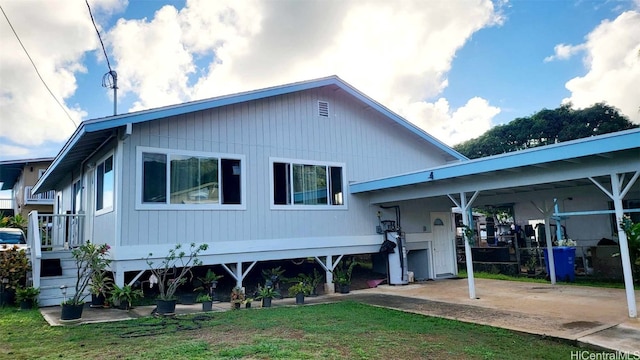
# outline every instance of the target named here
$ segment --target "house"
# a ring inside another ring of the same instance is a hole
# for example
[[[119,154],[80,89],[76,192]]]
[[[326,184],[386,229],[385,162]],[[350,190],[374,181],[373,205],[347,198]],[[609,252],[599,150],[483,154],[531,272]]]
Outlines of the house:
[[[36,186],[36,192],[56,191],[56,213],[68,217],[53,227],[62,231],[46,252],[34,252],[34,283],[42,288],[41,305],[54,305],[60,302],[59,282],[37,277],[42,262],[63,254],[68,247],[87,241],[110,244],[116,284],[132,282],[145,275],[147,255],[160,259],[177,243],[209,243],[209,249],[199,257],[205,265],[222,264],[241,287],[244,277],[258,261],[315,257],[327,270],[327,283],[331,284],[332,270],[343,254],[377,253],[384,238],[378,232],[380,216],[393,216],[393,212],[371,204],[367,196],[353,196],[348,189],[351,183],[364,181],[462,161],[466,158],[333,75],[325,78],[83,122],[67,142]],[[450,210],[449,201],[420,209],[421,215],[406,223],[411,228],[422,229],[427,217],[447,217]],[[452,251],[446,258],[449,276],[456,274],[455,255]],[[453,237],[453,229],[433,235],[444,242]],[[422,239],[411,245],[413,250],[426,250],[430,244]],[[31,224],[37,224],[37,214],[32,213]],[[70,281],[63,275],[59,281]],[[36,237],[41,232],[29,231]]]
[[[53,158],[37,158],[33,159],[15,160],[0,161],[0,183],[2,183],[0,190],[11,190],[11,197],[9,207],[4,205],[1,211],[6,215],[10,215],[19,214],[26,218],[31,210],[35,210],[44,214],[51,214],[53,211],[53,207],[55,199],[55,191],[48,191],[43,193],[37,194],[32,193],[31,190],[38,180],[44,173],[53,160]],[[4,209],[11,211],[4,212]]]
[[[116,283],[122,285],[148,276],[146,258],[160,259],[177,243],[208,243],[210,248],[200,257],[205,265],[222,265],[239,286],[258,261],[313,258],[325,268],[327,285],[333,280],[331,271],[345,254],[374,254],[374,266],[388,272],[389,279],[401,274],[398,284],[406,283],[407,269],[420,279],[437,279],[457,276],[459,256],[466,260],[471,298],[475,298],[472,251],[468,241],[457,247],[458,230],[472,224],[468,215],[472,207],[489,206],[509,210],[511,224],[525,226],[531,221],[543,220],[547,246],[551,246],[552,226],[569,228],[572,238],[589,245],[616,232],[622,246],[627,238],[617,229],[616,220],[624,213],[636,213],[640,196],[640,130],[636,129],[485,158],[469,160],[340,79],[330,77],[82,122],[35,186],[35,192],[56,191],[56,218],[52,222],[53,240],[48,251],[39,251],[40,231],[29,231],[29,241],[33,244],[34,284],[41,285],[41,305],[59,304],[59,281],[70,281],[71,276],[38,277],[40,264],[65,257],[67,248],[85,241],[110,244]],[[630,316],[636,316],[629,256],[621,255]],[[395,240],[400,246],[387,259],[379,252],[384,240]],[[35,211],[30,218],[30,226],[41,224]],[[458,224],[451,207],[460,207],[461,219]],[[556,283],[553,265],[550,278]],[[398,226],[403,237],[395,237]]]

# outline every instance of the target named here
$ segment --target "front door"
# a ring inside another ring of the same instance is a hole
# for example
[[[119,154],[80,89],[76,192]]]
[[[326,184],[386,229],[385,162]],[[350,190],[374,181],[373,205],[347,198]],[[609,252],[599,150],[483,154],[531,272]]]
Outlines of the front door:
[[[433,240],[433,251],[434,272],[436,278],[450,277],[455,275],[455,257],[454,236],[451,223],[451,213],[431,213]]]

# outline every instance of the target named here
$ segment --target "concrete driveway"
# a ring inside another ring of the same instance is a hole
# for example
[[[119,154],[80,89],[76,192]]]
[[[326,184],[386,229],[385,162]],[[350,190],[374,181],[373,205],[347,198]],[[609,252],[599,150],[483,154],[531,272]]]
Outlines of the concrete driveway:
[[[625,352],[636,355],[640,358],[640,320],[629,318],[625,293],[623,289],[614,289],[567,285],[556,285],[496,280],[476,279],[476,299],[469,299],[467,279],[451,279],[419,283],[402,286],[381,285],[373,289],[354,291],[350,296],[353,300],[406,311],[499,327],[524,332],[561,338],[611,350]],[[636,300],[640,300],[640,291],[636,291]]]

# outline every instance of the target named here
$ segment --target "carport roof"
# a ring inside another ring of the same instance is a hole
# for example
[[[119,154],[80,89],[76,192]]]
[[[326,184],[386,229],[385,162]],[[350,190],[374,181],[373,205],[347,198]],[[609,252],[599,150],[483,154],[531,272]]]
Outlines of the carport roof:
[[[518,180],[511,184],[503,182],[495,185],[493,189],[527,185],[520,179],[526,174],[535,174],[554,171],[559,175],[562,167],[568,168],[567,172],[577,167],[588,165],[599,169],[588,175],[574,176],[573,179],[583,179],[587,182],[586,177],[607,175],[614,170],[606,167],[615,163],[612,159],[622,159],[629,169],[640,169],[640,129],[632,129],[613,133],[570,141],[461,162],[422,170],[415,172],[367,181],[357,182],[350,184],[350,193],[364,193],[390,189],[418,188],[427,191],[430,196],[439,196],[457,192],[450,187],[442,185],[460,184],[463,179],[485,179],[496,173],[502,173]],[[572,174],[561,175],[556,179],[550,176],[533,183],[539,184],[570,180]],[[484,190],[483,184],[476,182],[468,182],[469,187],[463,191]],[[512,176],[518,173],[522,176]],[[493,187],[484,186],[488,189]]]

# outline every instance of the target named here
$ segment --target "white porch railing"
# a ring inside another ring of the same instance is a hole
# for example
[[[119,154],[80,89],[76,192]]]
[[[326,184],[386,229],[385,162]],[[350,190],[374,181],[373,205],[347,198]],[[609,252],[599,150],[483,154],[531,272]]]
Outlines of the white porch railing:
[[[41,260],[42,256],[41,247],[41,243],[37,211],[33,211],[29,213],[28,222],[27,241],[30,251],[30,256],[32,267],[31,275],[32,286],[36,288],[40,288],[40,282]]]
[[[84,221],[84,214],[40,214],[33,212],[38,220],[40,243],[42,248],[48,250],[56,250],[73,248],[82,244],[82,236]]]
[[[54,204],[55,196],[55,191],[53,190],[38,194],[32,194],[31,190],[32,190],[33,186],[25,186],[24,195],[24,204]]]

